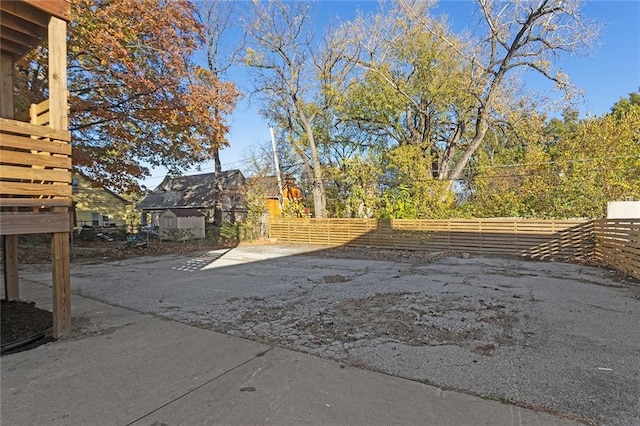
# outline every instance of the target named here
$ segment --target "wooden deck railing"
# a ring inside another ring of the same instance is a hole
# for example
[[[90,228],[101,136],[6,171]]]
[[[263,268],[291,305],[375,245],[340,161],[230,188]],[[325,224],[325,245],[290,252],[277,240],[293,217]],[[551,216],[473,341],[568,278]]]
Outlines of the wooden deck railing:
[[[15,116],[16,120],[29,123],[43,126],[48,125],[50,120],[49,107],[49,98],[37,104],[31,104],[29,109]]]
[[[0,184],[0,228],[3,235],[12,235],[36,233],[69,232],[69,214],[53,210],[57,207],[70,207],[71,187],[71,156],[70,131],[56,130],[47,126],[0,118]]]

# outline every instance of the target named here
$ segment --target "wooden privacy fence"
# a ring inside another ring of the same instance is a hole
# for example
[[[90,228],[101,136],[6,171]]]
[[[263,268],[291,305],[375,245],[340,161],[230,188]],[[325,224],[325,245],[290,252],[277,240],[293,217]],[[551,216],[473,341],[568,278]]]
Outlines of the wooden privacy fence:
[[[429,220],[333,219],[278,219],[270,219],[269,236],[285,242],[309,244],[368,246],[372,247],[420,250],[445,250],[478,253],[490,255],[513,255],[539,259],[550,259],[584,257],[593,257],[635,278],[640,280],[640,219],[588,220],[474,219]]]
[[[613,267],[640,280],[640,219],[604,219],[604,220],[594,220],[595,250],[595,257]]]
[[[285,242],[333,245],[351,245],[401,249],[446,250],[479,253],[494,255],[514,255],[542,259],[583,256],[591,256],[594,250],[593,223],[587,220],[540,220],[482,219],[468,220],[464,219],[444,220],[362,219],[272,219],[269,228],[269,236]]]

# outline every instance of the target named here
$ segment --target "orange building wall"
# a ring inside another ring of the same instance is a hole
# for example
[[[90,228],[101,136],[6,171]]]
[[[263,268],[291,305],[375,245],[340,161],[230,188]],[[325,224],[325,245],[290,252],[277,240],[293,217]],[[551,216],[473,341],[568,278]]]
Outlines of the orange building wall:
[[[282,190],[283,201],[283,205],[286,207],[291,200],[301,201],[303,197],[302,191],[296,187],[287,187]],[[264,204],[268,212],[269,216],[275,218],[280,217],[282,212],[280,208],[279,200],[274,198],[266,198]]]

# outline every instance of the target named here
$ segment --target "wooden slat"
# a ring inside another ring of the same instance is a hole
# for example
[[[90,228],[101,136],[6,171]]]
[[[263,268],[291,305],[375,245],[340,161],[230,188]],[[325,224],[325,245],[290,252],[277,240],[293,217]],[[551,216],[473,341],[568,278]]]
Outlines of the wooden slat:
[[[0,131],[7,132],[52,139],[69,142],[71,139],[70,132],[66,130],[58,130],[45,126],[40,126],[29,123],[25,123],[19,121],[0,118]]]
[[[12,43],[20,45],[24,44],[25,40],[23,34],[8,27],[4,27],[2,30],[2,39],[3,43],[8,41]],[[28,113],[26,116],[28,121]],[[16,120],[17,118],[19,116],[16,116]]]
[[[273,219],[270,226],[270,236],[281,240],[299,243],[307,243],[337,245],[352,245],[423,250],[449,250],[479,252],[487,254],[513,254],[544,258],[556,256],[569,256],[590,254],[593,250],[591,225],[584,220],[558,221],[485,219],[479,220],[406,220],[344,219]]]
[[[40,208],[65,207],[71,207],[71,200],[67,197],[63,197],[61,198],[0,198],[0,207],[27,207]]]
[[[20,44],[31,46],[35,46],[40,41],[46,38],[46,26],[41,26],[33,23],[16,15],[13,17],[8,18],[4,13],[10,13],[6,10],[6,6],[13,3],[20,3],[13,1],[2,1],[0,3],[3,13],[2,26],[10,29],[21,34],[25,37],[25,42]],[[26,50],[24,49],[20,49],[20,54]],[[5,48],[3,44],[2,48]]]
[[[71,183],[71,172],[64,170],[38,169],[32,168],[12,166],[3,165],[0,169],[0,181],[8,179],[39,180],[38,181],[56,182]],[[0,182],[0,186],[4,185]]]
[[[11,41],[3,40],[0,46],[2,54],[8,54],[12,56],[20,56],[24,54],[25,47],[21,44],[16,43]],[[33,38],[31,42],[27,36],[23,36],[25,37],[25,44],[28,46],[35,45],[39,39]]]
[[[594,221],[594,232],[596,243],[595,256],[606,263],[615,268],[640,280],[640,219],[619,219],[613,220],[607,219],[603,220]]]
[[[31,104],[30,110],[30,114],[33,114],[40,115],[44,113],[49,111],[49,100],[48,98],[43,101],[37,104]]]
[[[64,156],[44,155],[37,153],[30,153],[4,150],[0,150],[0,162],[6,164],[29,166],[38,166],[65,169],[67,170],[71,168],[71,158]]]
[[[41,126],[46,125],[48,125],[50,121],[50,114],[48,111],[44,113],[36,116],[37,117],[32,118],[32,124],[41,125]]]
[[[58,184],[44,184],[13,182],[8,182],[4,181],[0,183],[0,194],[7,195],[38,196],[47,196],[70,197],[72,190],[70,185]]]
[[[37,213],[33,214],[21,213],[0,213],[0,235],[16,235],[45,233],[66,232],[68,236],[70,226],[70,218],[68,213]]]
[[[48,116],[49,105],[49,100],[47,99],[37,104],[31,104],[29,109],[21,112],[15,115],[15,120],[32,123],[33,115],[39,116],[45,114]],[[34,124],[39,124],[38,122]],[[48,123],[48,117],[47,118]]]

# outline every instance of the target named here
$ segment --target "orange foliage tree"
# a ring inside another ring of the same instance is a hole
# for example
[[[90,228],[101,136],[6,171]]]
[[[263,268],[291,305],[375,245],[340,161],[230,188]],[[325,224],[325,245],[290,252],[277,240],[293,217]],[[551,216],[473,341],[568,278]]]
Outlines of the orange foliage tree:
[[[68,73],[70,97],[70,129],[72,133],[74,167],[109,187],[120,190],[139,190],[137,179],[150,175],[150,167],[162,166],[176,172],[211,158],[216,149],[229,143],[225,138],[228,128],[225,118],[234,108],[238,94],[233,83],[220,81],[214,73],[193,63],[194,53],[204,44],[202,24],[198,21],[195,6],[187,0],[72,0],[73,20],[69,27],[69,54]],[[31,92],[23,98],[31,101],[47,97],[38,77],[45,74],[28,57],[17,74],[17,90]],[[46,54],[45,46],[38,54]]]

